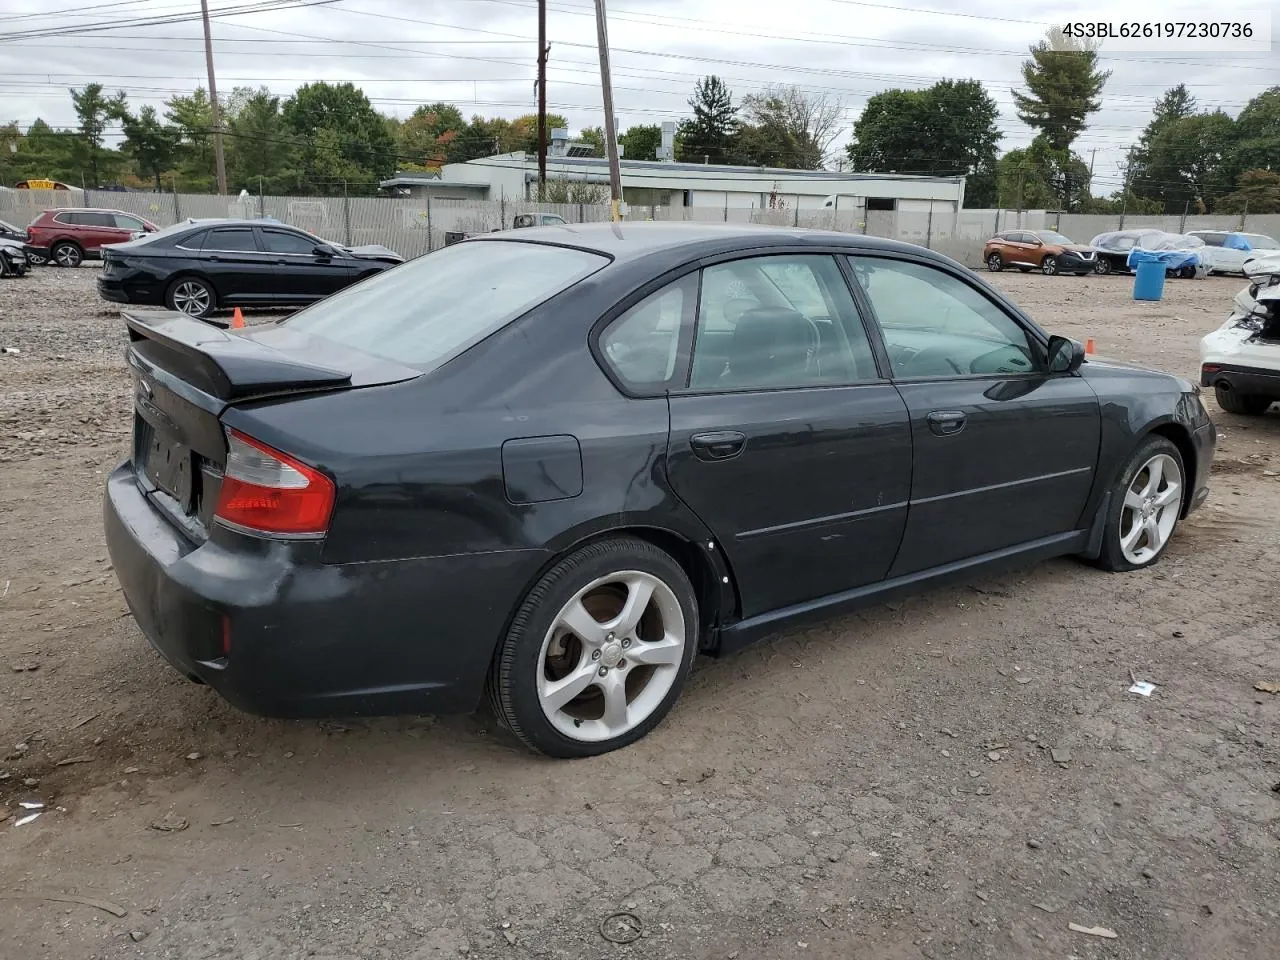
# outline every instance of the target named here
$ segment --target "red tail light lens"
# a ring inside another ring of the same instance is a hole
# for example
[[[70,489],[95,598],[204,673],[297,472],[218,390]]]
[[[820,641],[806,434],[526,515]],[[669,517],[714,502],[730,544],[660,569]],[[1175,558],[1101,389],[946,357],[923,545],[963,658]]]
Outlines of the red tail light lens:
[[[228,453],[225,472],[214,517],[226,523],[258,533],[298,536],[321,536],[327,531],[335,499],[335,485],[326,475],[284,453],[234,430],[228,430]]]

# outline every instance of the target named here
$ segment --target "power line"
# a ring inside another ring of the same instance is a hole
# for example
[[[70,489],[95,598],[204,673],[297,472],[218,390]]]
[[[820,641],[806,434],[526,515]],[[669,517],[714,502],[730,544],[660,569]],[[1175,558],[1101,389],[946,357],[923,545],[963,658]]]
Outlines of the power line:
[[[0,34],[0,42],[12,42],[25,39],[65,36],[142,26],[163,25],[193,21],[201,18],[201,14],[182,13],[129,19],[50,27],[15,33]],[[341,2],[343,0],[258,0],[238,6],[217,8],[209,13],[211,17],[219,18],[331,4]]]

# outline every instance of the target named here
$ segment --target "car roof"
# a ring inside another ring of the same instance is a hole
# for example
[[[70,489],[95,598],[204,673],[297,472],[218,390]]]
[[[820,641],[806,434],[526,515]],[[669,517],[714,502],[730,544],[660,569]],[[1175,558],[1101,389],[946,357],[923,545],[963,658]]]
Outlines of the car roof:
[[[482,235],[466,242],[534,242],[570,246],[603,254],[618,262],[638,259],[653,254],[687,248],[703,256],[755,247],[820,245],[928,254],[928,250],[911,244],[864,235],[803,228],[785,228],[762,225],[715,224],[676,222],[625,222],[606,222],[533,227]]]
[[[62,207],[58,208],[52,208],[44,212],[51,214],[56,214],[66,212],[118,213],[136,217],[145,220],[146,218],[139,214],[135,214],[115,208],[73,207]]]

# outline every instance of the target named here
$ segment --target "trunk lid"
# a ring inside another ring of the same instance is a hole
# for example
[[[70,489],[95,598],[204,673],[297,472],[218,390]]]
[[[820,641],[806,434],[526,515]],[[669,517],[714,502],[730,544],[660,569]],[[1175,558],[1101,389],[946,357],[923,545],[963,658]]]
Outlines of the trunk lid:
[[[227,332],[179,313],[124,313],[130,340],[127,357],[134,383],[135,408],[132,462],[140,489],[195,542],[207,539],[225,467],[227,446],[220,415],[234,403],[275,399],[302,399],[311,394],[401,382],[422,375],[417,370],[276,324]]]

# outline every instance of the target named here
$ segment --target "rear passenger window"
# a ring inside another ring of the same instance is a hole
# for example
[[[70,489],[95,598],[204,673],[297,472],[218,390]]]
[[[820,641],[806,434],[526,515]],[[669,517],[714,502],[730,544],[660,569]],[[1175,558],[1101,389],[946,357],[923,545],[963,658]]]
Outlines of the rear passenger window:
[[[256,252],[258,250],[251,228],[222,228],[212,230],[206,238],[204,245],[204,251],[225,251],[229,252],[250,251]]]
[[[733,390],[835,385],[878,378],[871,349],[850,291],[834,258],[826,255],[783,255],[743,259],[707,267],[703,275],[689,387],[704,390]]]
[[[677,371],[681,333],[688,327],[687,321],[691,321],[698,288],[698,278],[695,271],[652,294],[614,320],[600,336],[599,345],[609,366],[630,389],[638,393],[661,392],[670,386]]]

